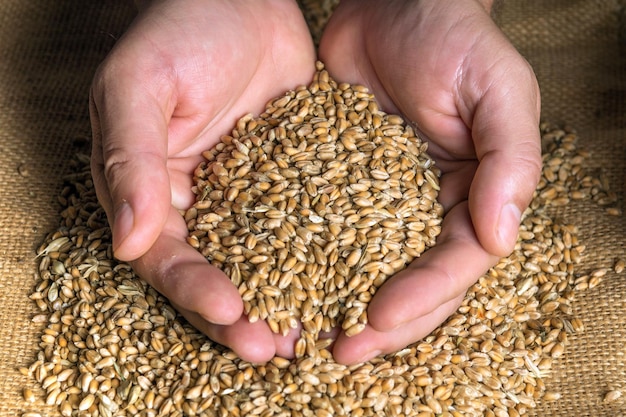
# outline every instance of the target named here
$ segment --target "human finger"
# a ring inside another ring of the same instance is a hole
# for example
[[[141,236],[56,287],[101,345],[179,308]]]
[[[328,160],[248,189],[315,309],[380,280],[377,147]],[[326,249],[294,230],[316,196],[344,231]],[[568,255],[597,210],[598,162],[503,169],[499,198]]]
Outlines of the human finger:
[[[379,355],[398,351],[428,335],[458,308],[463,299],[463,294],[437,307],[434,311],[405,323],[399,327],[387,332],[377,330],[368,324],[360,334],[349,337],[343,332],[338,336],[333,349],[333,358],[340,363],[350,365],[367,361]]]
[[[93,137],[91,165],[95,188],[112,226],[114,255],[120,260],[135,260],[149,249],[156,239],[164,225],[171,202],[170,182],[167,169],[167,121],[160,101],[150,93],[137,88],[134,84],[134,74],[121,74],[118,79],[112,82],[104,75],[95,82],[91,90],[90,107]]]
[[[478,239],[486,250],[495,255],[506,256],[511,252],[515,244],[522,214],[530,202],[537,185],[541,171],[541,147],[539,130],[540,100],[537,85],[531,70],[525,66],[517,69],[518,76],[507,75],[505,86],[493,87],[487,90],[476,107],[472,124],[472,134],[476,153],[479,163],[470,188],[469,197],[469,209]]]
[[[223,272],[209,263],[203,255],[186,242],[187,230],[184,220],[172,206],[167,216],[167,223],[151,248],[142,256],[131,264],[137,273],[157,290],[168,298],[173,304],[194,312],[210,323],[228,325],[235,323],[241,317],[243,310],[243,303],[237,289]]]
[[[442,225],[442,231],[435,246],[413,261],[409,266],[392,277],[378,290],[368,307],[368,321],[375,330],[389,332],[419,318],[430,314],[441,306],[463,294],[476,280],[482,274],[497,261],[497,257],[485,251],[474,232],[468,210],[467,202],[463,202],[452,208],[447,214]]]

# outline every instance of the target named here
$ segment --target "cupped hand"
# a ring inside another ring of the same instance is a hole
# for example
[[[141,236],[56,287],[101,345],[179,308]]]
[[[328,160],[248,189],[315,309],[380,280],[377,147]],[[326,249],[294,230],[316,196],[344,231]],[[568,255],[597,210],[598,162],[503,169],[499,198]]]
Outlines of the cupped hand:
[[[329,22],[321,41],[319,54],[332,76],[339,81],[366,84],[376,96],[382,109],[389,113],[401,113],[428,141],[430,154],[442,171],[439,199],[446,211],[437,245],[383,285],[372,300],[368,310],[369,323],[363,332],[351,338],[341,334],[335,343],[334,356],[339,362],[352,363],[400,349],[426,336],[458,308],[468,287],[501,257],[511,253],[516,240],[521,214],[530,202],[540,174],[541,158],[539,131],[540,102],[538,86],[532,70],[491,19],[485,5],[475,0],[410,1],[406,0],[389,0],[382,7],[377,0],[343,0]]]
[[[249,112],[260,112],[268,100],[295,86],[310,83],[315,67],[315,51],[307,28],[297,4],[290,0],[208,0],[199,2],[190,0],[156,0],[145,7],[99,68],[92,84],[90,106],[93,134],[92,171],[98,197],[112,225],[114,254],[118,259],[131,262],[138,274],[168,298],[187,320],[213,339],[232,348],[243,358],[253,361],[266,361],[276,354],[289,355],[293,347],[292,340],[275,336],[264,322],[249,323],[242,315],[243,304],[236,288],[224,274],[211,266],[198,252],[186,243],[187,227],[179,212],[188,208],[195,200],[191,191],[193,171],[201,160],[201,153],[217,143],[221,135],[229,133],[238,118]]]

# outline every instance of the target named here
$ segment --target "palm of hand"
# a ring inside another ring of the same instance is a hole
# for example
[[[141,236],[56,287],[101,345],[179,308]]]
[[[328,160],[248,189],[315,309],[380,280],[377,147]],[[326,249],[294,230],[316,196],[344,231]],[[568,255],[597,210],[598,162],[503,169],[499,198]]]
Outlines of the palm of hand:
[[[206,12],[206,5],[191,4],[200,10],[187,9],[185,15],[160,17],[165,21],[156,25],[152,18],[146,23],[153,27],[169,27],[168,32],[156,31],[153,38],[145,40],[157,49],[152,67],[140,72],[160,72],[159,87],[149,86],[157,95],[154,99],[162,102],[162,115],[167,131],[167,155],[174,206],[181,209],[188,208],[192,201],[189,184],[190,174],[200,161],[201,152],[214,146],[222,134],[229,133],[236,120],[247,112],[259,113],[269,99],[296,85],[308,82],[313,72],[314,53],[308,31],[296,8],[282,6],[271,9],[259,4],[217,1],[210,13]],[[148,30],[140,27],[136,31],[147,38]],[[275,29],[268,32],[262,22]],[[203,18],[186,19],[187,14]],[[136,48],[141,46],[137,43],[130,43]]]

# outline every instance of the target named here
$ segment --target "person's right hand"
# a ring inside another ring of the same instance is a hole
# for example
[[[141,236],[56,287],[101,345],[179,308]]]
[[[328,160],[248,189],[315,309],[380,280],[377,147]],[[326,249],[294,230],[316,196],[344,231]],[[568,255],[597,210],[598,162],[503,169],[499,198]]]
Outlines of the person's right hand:
[[[315,67],[315,52],[307,26],[294,0],[203,0],[156,0],[143,10],[100,67],[92,84],[90,106],[93,133],[92,172],[98,197],[112,226],[114,255],[119,259],[130,262],[137,273],[166,297],[190,323],[216,341],[230,347],[244,359],[257,362],[269,360],[276,354],[290,356],[293,349],[293,339],[275,336],[263,320],[252,324],[242,315],[243,303],[236,288],[222,272],[210,265],[202,255],[186,243],[187,227],[179,211],[189,208],[195,200],[191,190],[193,171],[202,159],[202,151],[212,148],[223,134],[228,134],[238,118],[249,112],[260,113],[268,100],[296,86],[310,83]]]

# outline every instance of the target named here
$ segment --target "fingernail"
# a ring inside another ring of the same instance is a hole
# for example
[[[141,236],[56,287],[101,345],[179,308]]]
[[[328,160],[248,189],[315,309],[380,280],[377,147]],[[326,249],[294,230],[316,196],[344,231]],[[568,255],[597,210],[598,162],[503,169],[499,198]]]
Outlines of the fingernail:
[[[497,234],[498,232],[499,243],[502,248],[506,248],[507,251],[512,250],[517,239],[521,217],[521,212],[515,204],[511,203],[507,203],[502,209],[500,216]]]
[[[113,232],[113,247],[115,251],[127,237],[130,233],[132,229],[134,221],[134,215],[130,205],[125,199],[117,209],[115,213]]]

